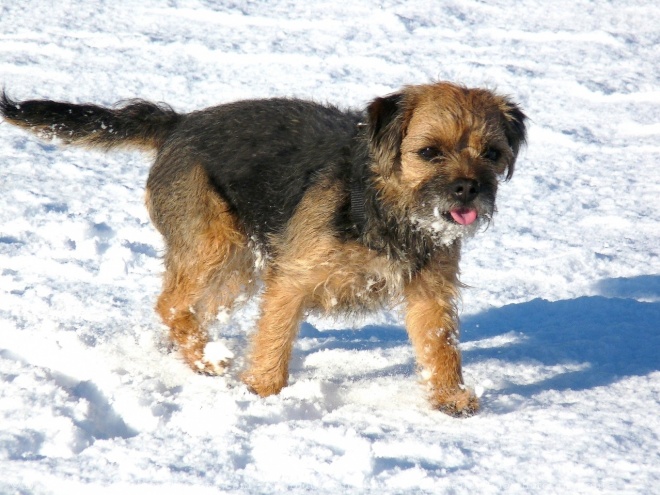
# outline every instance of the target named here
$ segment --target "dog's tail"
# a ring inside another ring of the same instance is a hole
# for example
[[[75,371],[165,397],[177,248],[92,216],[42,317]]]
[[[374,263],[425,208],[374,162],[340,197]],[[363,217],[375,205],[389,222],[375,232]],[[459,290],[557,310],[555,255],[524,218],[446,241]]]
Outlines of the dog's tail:
[[[47,140],[57,140],[62,143],[107,149],[122,147],[127,148],[153,149],[161,146],[182,117],[166,105],[156,104],[141,100],[131,100],[115,108],[109,108],[86,104],[76,104],[46,100],[31,100],[19,102],[12,101],[3,90],[0,99],[0,114],[10,123],[28,129],[41,138]]]

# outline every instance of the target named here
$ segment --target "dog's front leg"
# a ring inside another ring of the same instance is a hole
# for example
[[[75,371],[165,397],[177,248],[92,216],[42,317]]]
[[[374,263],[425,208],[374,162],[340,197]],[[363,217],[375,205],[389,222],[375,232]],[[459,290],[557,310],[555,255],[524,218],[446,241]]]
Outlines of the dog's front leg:
[[[406,327],[416,352],[417,361],[422,377],[430,388],[430,401],[434,407],[452,416],[470,416],[478,410],[478,400],[463,384],[461,368],[461,356],[458,347],[458,320],[454,303],[456,293],[453,284],[435,280],[427,273],[421,273],[406,288],[407,309],[406,320]]]
[[[242,379],[251,390],[263,397],[279,393],[282,388],[287,385],[288,377],[288,366],[294,340],[297,334],[304,307],[304,297],[293,283],[288,283],[285,277],[271,277],[266,283],[261,306],[261,315],[258,325],[258,329],[253,338],[248,370],[243,374]]]

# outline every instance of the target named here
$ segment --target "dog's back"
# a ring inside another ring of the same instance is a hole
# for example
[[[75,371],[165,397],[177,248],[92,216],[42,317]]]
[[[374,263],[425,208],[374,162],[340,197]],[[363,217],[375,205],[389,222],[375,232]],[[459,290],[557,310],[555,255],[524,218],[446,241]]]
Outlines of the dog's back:
[[[245,225],[248,235],[254,236],[267,248],[268,238],[283,229],[307,189],[321,178],[341,174],[350,174],[351,141],[358,131],[359,114],[343,112],[334,107],[293,99],[266,99],[242,101],[219,106],[186,115],[164,146],[162,160],[168,155],[167,160],[184,160],[202,165],[215,188]],[[154,168],[149,183],[150,189],[156,185],[160,173],[167,167],[158,163]]]

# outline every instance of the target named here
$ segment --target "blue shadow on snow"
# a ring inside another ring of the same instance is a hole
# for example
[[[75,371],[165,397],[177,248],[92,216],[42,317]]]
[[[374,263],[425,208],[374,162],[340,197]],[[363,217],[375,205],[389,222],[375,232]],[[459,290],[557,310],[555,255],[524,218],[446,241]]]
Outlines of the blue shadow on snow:
[[[566,373],[529,385],[512,385],[506,392],[528,395],[545,390],[580,390],[609,384],[628,376],[642,376],[660,369],[660,276],[642,276],[628,279],[607,279],[594,286],[604,296],[588,296],[552,302],[539,299],[494,309],[463,319],[463,340],[476,341],[494,337],[512,332],[521,334],[523,338],[509,345],[473,349],[464,353],[465,365],[493,358],[508,362],[535,362],[549,366],[561,364],[587,364],[584,370]],[[637,298],[650,302],[639,302]]]
[[[466,369],[478,362],[494,359],[508,363],[530,363],[548,366],[572,364],[587,365],[579,371],[568,372],[528,385],[511,384],[497,393],[528,396],[547,390],[580,390],[610,384],[628,376],[642,376],[660,369],[660,275],[620,279],[610,279],[599,282],[595,287],[600,295],[552,302],[540,299],[493,309],[462,319],[462,342],[471,343],[463,353]],[[308,324],[302,324],[301,338],[324,337],[317,346],[301,354],[308,354],[324,349],[352,349],[361,350],[390,348],[406,344],[408,335],[401,326],[370,326],[357,330],[337,330],[320,332]],[[411,361],[410,366],[399,366],[384,370],[377,374],[411,374],[415,367]],[[479,347],[479,341],[512,334],[514,339],[504,338],[500,344]]]

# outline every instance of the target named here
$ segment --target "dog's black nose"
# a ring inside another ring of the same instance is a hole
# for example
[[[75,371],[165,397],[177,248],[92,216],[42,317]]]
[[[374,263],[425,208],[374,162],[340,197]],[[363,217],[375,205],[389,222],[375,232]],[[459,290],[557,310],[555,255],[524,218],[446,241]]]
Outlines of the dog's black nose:
[[[450,192],[454,198],[464,203],[468,203],[476,198],[480,191],[480,185],[476,180],[470,179],[457,179],[449,185]]]

